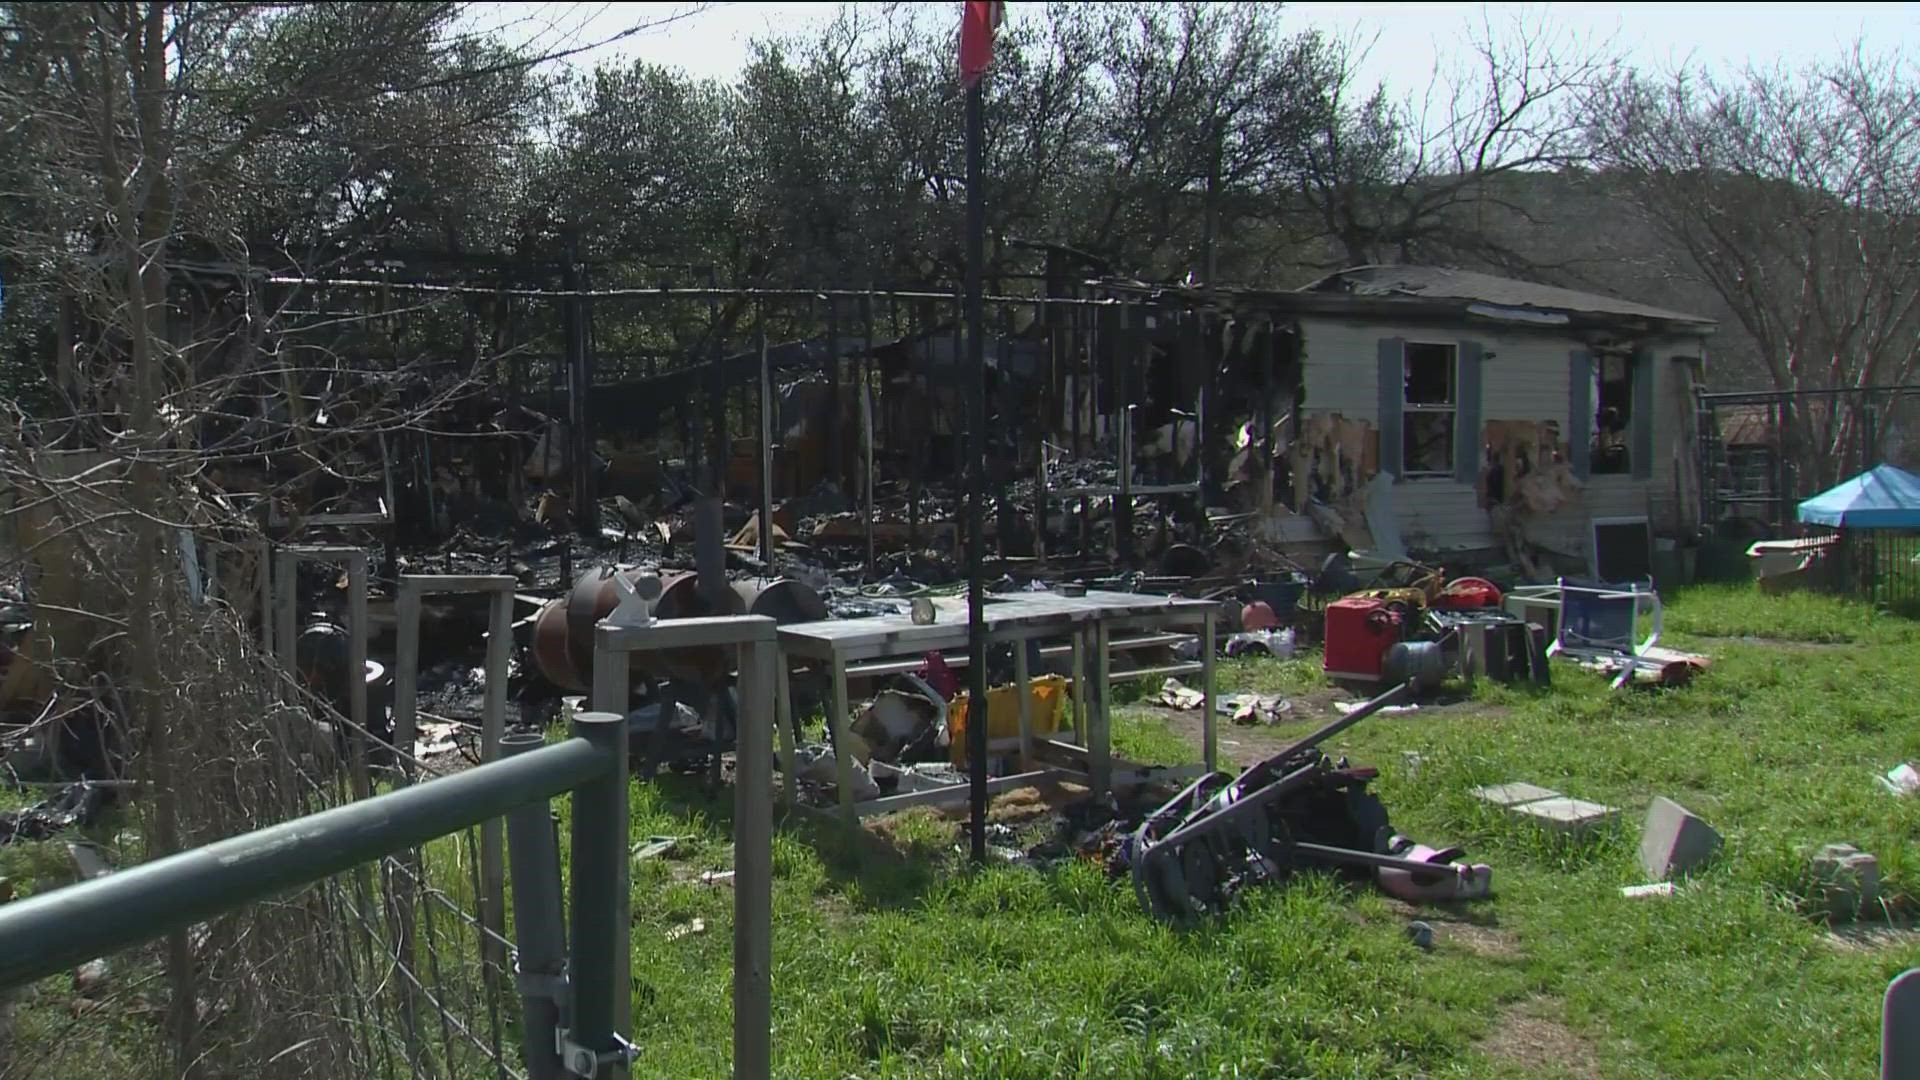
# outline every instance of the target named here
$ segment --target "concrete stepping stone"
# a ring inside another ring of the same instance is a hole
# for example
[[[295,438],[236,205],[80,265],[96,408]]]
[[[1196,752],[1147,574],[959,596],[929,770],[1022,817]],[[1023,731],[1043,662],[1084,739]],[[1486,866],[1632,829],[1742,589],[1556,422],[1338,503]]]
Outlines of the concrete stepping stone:
[[[1614,808],[1565,796],[1558,791],[1523,782],[1511,782],[1474,789],[1474,796],[1489,804],[1500,807],[1559,833],[1567,835],[1580,835],[1616,820],[1620,812]]]

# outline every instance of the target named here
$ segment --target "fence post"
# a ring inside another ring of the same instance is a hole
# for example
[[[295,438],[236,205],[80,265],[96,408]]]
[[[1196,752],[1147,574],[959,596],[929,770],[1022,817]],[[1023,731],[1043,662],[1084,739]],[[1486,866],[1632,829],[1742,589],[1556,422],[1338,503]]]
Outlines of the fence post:
[[[486,652],[481,761],[486,762],[500,759],[507,706],[507,688],[512,647],[512,594],[510,590],[493,593],[491,599],[488,642]],[[481,905],[483,924],[490,933],[482,934],[483,952],[489,965],[489,975],[504,968],[507,960],[496,936],[506,932],[502,825],[497,819],[482,824],[480,857],[483,894]]]
[[[740,646],[736,748],[735,803],[734,1080],[765,1080],[770,1076],[772,852],[772,765],[777,647],[770,639]]]
[[[571,942],[569,974],[572,1001],[570,1043],[598,1059],[591,1072],[583,1073],[575,1062],[568,1063],[573,1074],[604,1080],[624,1075],[623,1040],[617,1037],[631,1020],[617,1015],[616,1003],[626,998],[616,984],[627,967],[616,953],[625,943],[630,904],[627,781],[627,724],[624,716],[605,712],[576,713],[572,731],[614,759],[613,767],[574,791],[571,826]]]
[[[524,1056],[530,1080],[556,1080],[564,1075],[556,1049],[556,1031],[567,1022],[559,1013],[567,997],[564,988],[566,945],[559,856],[549,803],[533,801],[509,813],[507,824],[508,853],[515,903],[515,937],[518,954],[517,979],[523,1013],[522,1035]],[[544,740],[538,732],[514,732],[501,739],[502,755],[508,757],[542,747]]]

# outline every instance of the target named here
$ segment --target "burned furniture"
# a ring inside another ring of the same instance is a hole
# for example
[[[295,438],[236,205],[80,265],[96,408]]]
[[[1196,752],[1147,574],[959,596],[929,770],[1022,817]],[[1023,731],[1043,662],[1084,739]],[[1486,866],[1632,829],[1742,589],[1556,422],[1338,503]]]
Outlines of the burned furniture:
[[[990,599],[985,612],[990,645],[1069,637],[1074,658],[1074,709],[1085,709],[1084,724],[1076,718],[1075,729],[1084,739],[1084,747],[1033,738],[1030,717],[1022,713],[1021,736],[1010,748],[990,741],[990,752],[1015,749],[1022,761],[1033,761],[1037,748],[1067,752],[1097,793],[1113,783],[1107,688],[1111,677],[1111,653],[1125,641],[1115,641],[1114,632],[1196,627],[1202,631],[1201,659],[1186,664],[1128,672],[1133,675],[1199,671],[1206,700],[1203,714],[1205,763],[1211,769],[1217,759],[1213,702],[1213,626],[1218,608],[1213,602],[1154,595],[1089,591],[1079,597],[1055,593],[1027,593]],[[786,660],[812,660],[826,665],[832,682],[827,718],[836,753],[836,788],[843,821],[940,798],[926,791],[856,804],[853,796],[852,761],[845,751],[849,709],[848,676],[893,674],[918,668],[928,652],[965,651],[969,632],[963,609],[937,611],[934,623],[916,624],[906,615],[800,623],[779,627],[779,641]],[[1026,648],[1014,648],[1015,683],[1025,686],[1030,672]],[[792,695],[784,686],[789,663],[782,663],[781,708],[790,709]],[[955,802],[967,798],[966,784],[955,784],[947,792]],[[1070,771],[1064,768],[1031,773],[1028,782]],[[1014,778],[998,780],[1004,788]]]

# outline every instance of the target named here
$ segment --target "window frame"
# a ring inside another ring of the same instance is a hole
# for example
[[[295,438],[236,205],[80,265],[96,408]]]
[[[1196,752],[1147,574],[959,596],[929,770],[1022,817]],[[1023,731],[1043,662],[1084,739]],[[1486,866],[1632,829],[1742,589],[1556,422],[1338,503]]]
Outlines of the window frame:
[[[1587,422],[1589,477],[1614,476],[1633,477],[1635,468],[1637,427],[1642,421],[1633,407],[1637,399],[1637,382],[1642,376],[1636,356],[1632,351],[1622,355],[1594,352],[1592,362],[1593,414]],[[1606,407],[1605,388],[1611,381],[1623,385],[1628,414],[1626,426],[1621,433],[1620,460],[1618,467],[1600,468],[1602,431],[1600,416]],[[1621,378],[1613,381],[1606,378],[1607,364],[1615,359],[1621,364]]]
[[[1400,394],[1401,426],[1399,478],[1403,480],[1455,479],[1458,471],[1461,350],[1459,341],[1403,338],[1401,359],[1402,381]],[[1435,347],[1447,349],[1449,356],[1448,388],[1450,400],[1446,404],[1416,403],[1408,399],[1411,356],[1415,347]],[[1414,442],[1408,437],[1411,418],[1417,414],[1446,414],[1451,420],[1447,445],[1447,463],[1444,469],[1414,471],[1409,467],[1408,455],[1414,451]]]

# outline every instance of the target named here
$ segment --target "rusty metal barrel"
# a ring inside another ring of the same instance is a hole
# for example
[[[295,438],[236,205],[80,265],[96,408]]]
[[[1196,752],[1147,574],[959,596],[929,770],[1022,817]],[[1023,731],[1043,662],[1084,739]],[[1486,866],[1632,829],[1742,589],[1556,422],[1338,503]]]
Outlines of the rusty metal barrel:
[[[537,669],[552,683],[563,690],[587,693],[591,689],[594,627],[615,608],[618,598],[612,579],[615,571],[603,566],[581,574],[567,596],[546,602],[535,619],[532,651]],[[805,583],[785,578],[745,580],[731,583],[720,611],[698,589],[697,574],[689,570],[661,574],[662,593],[655,607],[655,617],[664,620],[720,615],[753,614],[770,616],[779,624],[827,619],[829,611],[820,595]],[[633,668],[649,676],[713,685],[733,669],[732,649],[720,647],[634,653]],[[624,571],[630,583],[645,571]]]

